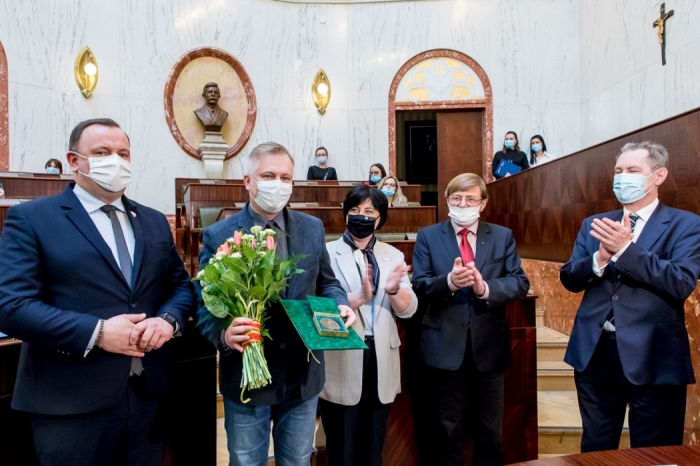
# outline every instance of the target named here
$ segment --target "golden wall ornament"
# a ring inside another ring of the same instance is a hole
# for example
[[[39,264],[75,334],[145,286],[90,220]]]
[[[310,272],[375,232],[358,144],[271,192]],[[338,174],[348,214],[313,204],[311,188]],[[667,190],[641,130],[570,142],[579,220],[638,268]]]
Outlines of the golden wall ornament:
[[[96,86],[98,79],[98,69],[95,57],[89,47],[85,46],[80,52],[75,62],[74,71],[76,82],[81,92],[85,98],[90,98]]]
[[[331,98],[331,91],[330,82],[324,71],[320,69],[314,78],[312,85],[312,95],[313,101],[320,114],[324,114]]]

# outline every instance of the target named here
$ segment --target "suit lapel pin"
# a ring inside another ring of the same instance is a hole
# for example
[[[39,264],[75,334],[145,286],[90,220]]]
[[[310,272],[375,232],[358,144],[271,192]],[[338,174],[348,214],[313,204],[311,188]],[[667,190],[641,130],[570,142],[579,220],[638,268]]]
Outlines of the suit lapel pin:
[[[131,213],[132,217],[136,218],[137,216],[135,212],[133,211],[131,211]]]

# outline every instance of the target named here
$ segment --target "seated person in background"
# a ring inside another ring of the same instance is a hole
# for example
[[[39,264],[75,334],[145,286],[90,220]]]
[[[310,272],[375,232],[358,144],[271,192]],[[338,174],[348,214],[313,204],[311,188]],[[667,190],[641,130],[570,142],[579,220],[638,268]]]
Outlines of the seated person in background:
[[[335,168],[327,166],[328,152],[325,147],[321,146],[316,151],[315,160],[316,158],[316,165],[310,166],[307,173],[307,180],[338,180],[337,174]]]
[[[404,206],[408,205],[407,197],[403,195],[397,178],[391,175],[385,177],[379,182],[377,186],[386,196],[390,207],[397,206]]]
[[[387,198],[377,190],[364,185],[357,185],[349,192],[343,204],[343,210],[347,228],[340,239],[326,244],[332,268],[343,289],[347,292],[351,307],[358,310],[359,317],[352,326],[364,340],[370,350],[325,351],[325,384],[320,396],[320,410],[327,441],[328,464],[341,466],[380,465],[388,415],[393,401],[401,389],[399,339],[396,317],[404,319],[411,317],[416,311],[418,302],[407,275],[409,268],[405,263],[403,253],[392,246],[377,240],[375,233],[387,220]]]
[[[365,185],[373,186],[380,182],[387,175],[383,165],[379,163],[375,163],[370,167],[369,174],[369,180],[364,182]]]
[[[46,162],[45,167],[45,172],[48,174],[59,174],[63,173],[62,164],[63,163],[59,160],[54,158],[51,158]]]
[[[517,134],[513,131],[510,131],[506,133],[502,150],[497,152],[494,156],[492,164],[492,172],[495,178],[499,179],[503,177],[496,174],[496,171],[502,159],[505,160],[521,167],[523,170],[529,168],[527,156],[524,152],[520,150]],[[507,174],[504,176],[508,176],[511,174]]]
[[[532,167],[546,163],[554,160],[556,156],[548,153],[547,150],[546,144],[543,137],[540,135],[536,135],[531,138],[530,165]]]

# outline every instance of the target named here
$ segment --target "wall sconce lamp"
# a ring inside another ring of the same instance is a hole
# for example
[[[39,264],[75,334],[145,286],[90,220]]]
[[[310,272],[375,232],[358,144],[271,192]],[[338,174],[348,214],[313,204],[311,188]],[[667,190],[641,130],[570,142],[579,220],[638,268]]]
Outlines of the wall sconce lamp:
[[[330,81],[324,71],[320,69],[313,80],[312,87],[312,93],[313,101],[320,114],[324,114],[329,103],[331,95]]]
[[[85,98],[90,98],[96,86],[98,79],[98,69],[96,60],[90,48],[86,46],[79,53],[75,63],[74,71],[76,82],[78,86]]]

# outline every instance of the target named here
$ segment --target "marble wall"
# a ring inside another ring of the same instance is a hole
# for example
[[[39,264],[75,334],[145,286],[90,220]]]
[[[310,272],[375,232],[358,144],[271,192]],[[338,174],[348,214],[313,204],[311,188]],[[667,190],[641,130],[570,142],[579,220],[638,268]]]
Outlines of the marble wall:
[[[295,177],[303,179],[318,144],[328,146],[330,161],[343,179],[364,179],[370,163],[381,162],[388,166],[388,89],[398,69],[417,53],[436,48],[451,48],[471,56],[487,73],[493,88],[495,147],[500,147],[505,131],[516,130],[526,145],[531,134],[544,133],[551,153],[564,154],[580,149],[580,65],[579,0],[440,0],[347,4],[311,4],[258,0],[177,0],[85,2],[66,0],[5,0],[0,3],[0,36],[9,62],[10,170],[40,171],[48,158],[65,159],[68,132],[82,119],[108,115],[119,121],[131,137],[135,180],[127,194],[167,213],[174,213],[173,178],[203,176],[202,164],[181,152],[167,128],[163,108],[163,89],[172,65],[182,55],[195,47],[214,46],[228,51],[242,63],[255,86],[258,108],[256,126],[244,154],[258,143],[274,140],[287,146],[297,159]],[[87,44],[94,52],[101,72],[93,98],[83,99],[73,79],[73,64],[79,50]],[[310,83],[320,67],[325,70],[331,81],[332,99],[325,115],[321,116],[312,105]],[[242,177],[245,154],[226,162],[226,177]]]
[[[591,0],[580,3],[581,19],[581,147],[587,147],[700,106],[700,62],[697,58],[700,54],[700,1],[666,1],[666,11],[674,9],[674,15],[666,22],[666,66],[661,65],[661,50],[653,23],[659,16],[659,2],[632,0]]]

